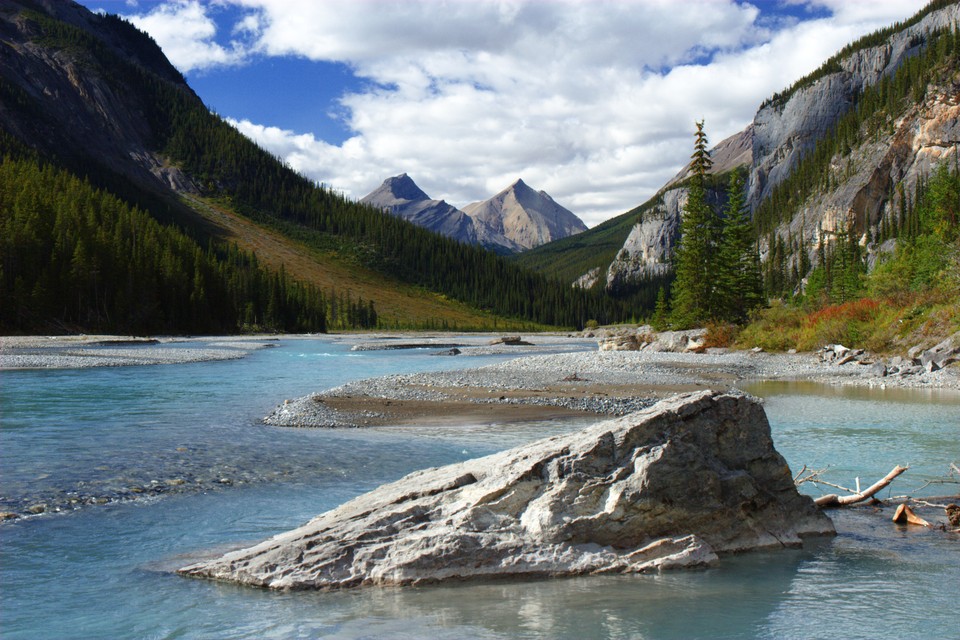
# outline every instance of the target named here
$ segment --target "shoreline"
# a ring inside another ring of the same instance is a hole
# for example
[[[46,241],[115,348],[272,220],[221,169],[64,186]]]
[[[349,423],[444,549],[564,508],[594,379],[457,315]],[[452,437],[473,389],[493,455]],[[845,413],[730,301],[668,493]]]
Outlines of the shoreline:
[[[930,389],[960,392],[960,366],[956,365],[921,375],[880,377],[867,366],[824,362],[814,353],[791,354],[713,349],[704,353],[651,351],[598,351],[597,341],[578,334],[530,334],[518,343],[504,343],[502,333],[459,334],[439,332],[386,332],[313,335],[277,335],[174,337],[90,336],[21,336],[0,338],[0,370],[172,364],[240,359],[254,351],[296,340],[326,338],[363,352],[408,349],[428,350],[433,356],[468,360],[472,356],[510,354],[518,357],[495,364],[433,373],[406,374],[369,378],[282,402],[262,421],[268,425],[287,427],[373,427],[451,424],[491,424],[597,416],[617,416],[639,410],[673,394],[706,389],[724,390],[764,382],[810,383],[835,387]]]
[[[282,402],[263,422],[271,426],[346,428],[435,424],[439,421],[461,424],[479,420],[487,424],[526,420],[539,416],[543,420],[577,416],[615,417],[640,410],[676,393],[708,389],[725,390],[765,382],[810,383],[836,387],[853,387],[883,389],[931,389],[960,395],[960,368],[954,366],[920,376],[879,378],[867,366],[825,364],[814,354],[775,354],[747,351],[730,351],[704,354],[642,351],[579,351],[566,353],[530,354],[484,367],[428,373],[394,375],[365,379]]]

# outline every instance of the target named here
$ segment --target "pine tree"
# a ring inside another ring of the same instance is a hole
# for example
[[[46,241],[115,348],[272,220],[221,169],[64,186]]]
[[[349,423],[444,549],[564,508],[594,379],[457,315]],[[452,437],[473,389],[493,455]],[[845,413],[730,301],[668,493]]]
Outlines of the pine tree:
[[[694,152],[691,157],[693,175],[690,182],[687,200],[684,206],[680,229],[681,235],[675,254],[675,265],[676,279],[673,286],[671,323],[678,328],[687,328],[701,323],[710,318],[711,302],[713,298],[713,276],[710,263],[714,253],[712,234],[716,227],[715,216],[706,200],[705,182],[707,172],[712,164],[707,147],[707,137],[703,129],[704,121],[699,121],[696,125]]]
[[[739,170],[731,174],[728,190],[728,199],[725,214],[717,264],[716,288],[714,313],[717,318],[734,322],[744,322],[750,312],[762,303],[762,280],[752,223],[747,215],[743,176]]]
[[[665,288],[661,286],[658,291],[654,313],[651,323],[654,329],[658,331],[662,331],[669,328],[669,308]]]

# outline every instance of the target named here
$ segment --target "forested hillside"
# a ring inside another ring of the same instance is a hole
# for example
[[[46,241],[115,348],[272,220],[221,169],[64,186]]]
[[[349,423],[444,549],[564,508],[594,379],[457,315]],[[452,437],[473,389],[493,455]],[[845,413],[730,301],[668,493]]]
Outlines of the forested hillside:
[[[208,202],[227,215],[239,215],[284,235],[312,255],[328,254],[383,274],[384,288],[398,282],[428,290],[478,310],[475,329],[513,322],[566,327],[581,326],[589,319],[610,323],[624,318],[631,311],[603,294],[575,290],[557,280],[512,264],[487,251],[443,238],[376,210],[358,204],[293,172],[279,159],[261,149],[205,107],[170,66],[150,38],[119,18],[79,14],[66,20],[14,4],[1,10],[8,56],[0,67],[0,97],[4,114],[1,152],[7,162],[33,162],[39,175],[46,175],[45,163],[58,166],[149,215],[162,224],[176,223],[205,256],[228,256],[231,250],[220,242],[223,230],[187,208],[177,194],[188,193],[193,201]],[[107,317],[99,299],[75,316],[59,318],[43,315],[55,311],[47,306],[17,317],[17,324],[5,330],[34,331],[53,322],[84,327]],[[374,295],[361,306],[368,312],[326,317],[327,326],[402,326],[397,319],[375,314],[377,299]],[[22,261],[12,259],[4,245],[4,295],[13,295],[18,279],[24,283],[15,295],[23,296],[27,280],[38,276],[22,272]],[[344,293],[332,295],[305,282],[298,286],[325,298],[326,312]],[[67,93],[67,100],[51,100],[37,78]],[[198,292],[180,288],[176,306],[186,307]],[[181,331],[197,331],[196,324],[181,324],[186,314],[168,318]],[[102,293],[118,279],[102,277],[91,293]],[[282,324],[282,329],[321,330],[323,325]],[[123,314],[110,311],[110,326],[123,329]],[[107,244],[88,243],[84,251],[116,251]],[[209,330],[224,330],[226,320],[217,320]],[[51,233],[53,225],[38,225],[37,233]],[[90,260],[110,263],[111,257],[95,255]],[[419,325],[428,326],[434,319],[421,317]],[[70,109],[64,105],[72,99],[78,107]],[[109,300],[124,298],[112,290]],[[131,317],[129,328],[141,325]],[[73,4],[69,11],[84,11]]]
[[[176,331],[230,333],[253,328],[291,331],[326,331],[327,304],[323,294],[309,286],[288,281],[283,272],[270,274],[258,266],[256,258],[230,247],[202,250],[193,240],[170,226],[162,226],[147,214],[57,168],[28,160],[15,160],[8,156],[0,166],[0,273],[4,302],[0,307],[0,328],[7,330],[47,329],[147,333]],[[358,311],[368,316],[369,308]]]

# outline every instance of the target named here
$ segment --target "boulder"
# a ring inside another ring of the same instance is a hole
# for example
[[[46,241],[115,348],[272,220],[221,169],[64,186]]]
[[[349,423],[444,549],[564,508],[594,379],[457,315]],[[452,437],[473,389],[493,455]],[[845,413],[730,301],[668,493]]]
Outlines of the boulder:
[[[647,348],[652,351],[663,352],[685,352],[698,351],[702,349],[705,343],[706,329],[693,329],[695,330],[673,331],[665,331],[657,333],[654,340]]]
[[[642,572],[715,563],[721,553],[800,545],[802,536],[835,534],[832,522],[805,496],[798,494],[787,464],[772,444],[769,425],[759,400],[742,394],[705,391],[671,397],[650,408],[576,432],[540,440],[482,458],[417,472],[352,500],[296,529],[250,547],[179,569],[180,574],[279,589],[325,589],[380,585],[407,585],[449,580],[501,577],[535,577]]]
[[[915,363],[923,367],[929,372],[935,371],[960,360],[960,340],[960,331],[930,349],[923,351]]]
[[[599,351],[636,351],[640,349],[641,344],[635,334],[622,334],[609,336],[598,342],[598,347]]]

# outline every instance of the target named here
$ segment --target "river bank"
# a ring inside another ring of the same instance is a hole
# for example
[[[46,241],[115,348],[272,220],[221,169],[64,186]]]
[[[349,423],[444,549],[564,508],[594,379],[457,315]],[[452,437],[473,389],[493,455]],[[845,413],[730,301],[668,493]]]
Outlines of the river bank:
[[[879,377],[869,366],[841,366],[824,362],[815,354],[777,354],[748,351],[716,351],[708,353],[682,353],[643,351],[579,351],[564,353],[535,354],[529,351],[522,357],[484,367],[408,375],[395,375],[361,380],[299,398],[285,400],[264,420],[268,425],[304,427],[349,427],[428,424],[443,421],[495,423],[528,420],[540,413],[546,420],[573,414],[622,415],[644,408],[675,393],[708,389],[730,389],[761,381],[777,381],[887,388],[900,387],[960,390],[960,371],[955,367],[910,377]],[[471,347],[461,345],[459,358],[469,353]]]
[[[358,352],[415,350],[455,361],[483,355],[517,355],[515,359],[479,368],[468,365],[450,371],[373,377],[283,401],[264,421],[274,426],[339,427],[427,425],[450,421],[487,424],[569,417],[576,415],[618,416],[642,409],[671,394],[708,388],[729,389],[760,381],[777,381],[887,388],[918,388],[960,390],[960,366],[909,376],[878,376],[874,367],[823,361],[818,353],[783,354],[758,351],[707,350],[703,353],[647,351],[597,351],[596,341],[577,334],[536,334],[519,339],[493,334],[398,333],[330,335],[329,339]],[[117,336],[3,337],[0,358],[1,369],[57,368],[175,364],[245,358],[250,352],[313,336],[260,336],[149,338]]]

